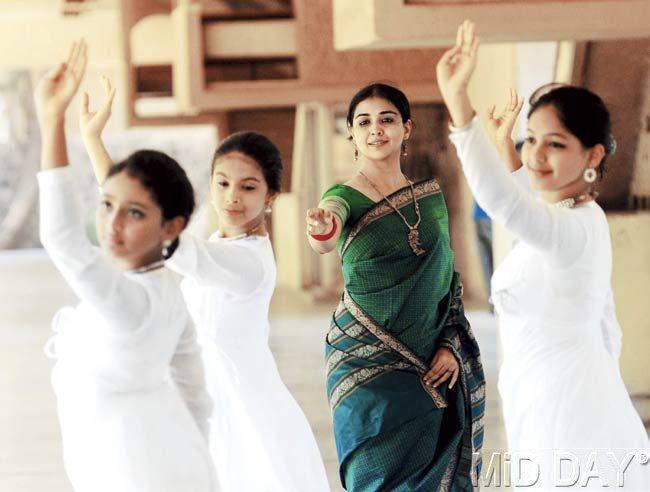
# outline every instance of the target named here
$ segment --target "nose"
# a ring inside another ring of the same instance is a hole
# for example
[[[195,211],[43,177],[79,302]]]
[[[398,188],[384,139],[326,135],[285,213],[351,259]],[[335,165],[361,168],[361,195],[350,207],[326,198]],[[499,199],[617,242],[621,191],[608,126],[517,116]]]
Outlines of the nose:
[[[535,162],[543,163],[546,161],[546,157],[544,147],[541,145],[537,144],[536,143],[531,150],[531,152]]]
[[[122,215],[118,210],[114,210],[109,216],[107,221],[110,229],[112,233],[118,233],[122,231],[123,227],[123,220]]]
[[[226,197],[226,199],[227,203],[232,204],[236,204],[240,202],[239,191],[234,188],[236,187],[232,186],[228,191]]]
[[[379,123],[377,122],[371,124],[370,133],[373,135],[378,135],[380,136],[384,134],[383,129]]]

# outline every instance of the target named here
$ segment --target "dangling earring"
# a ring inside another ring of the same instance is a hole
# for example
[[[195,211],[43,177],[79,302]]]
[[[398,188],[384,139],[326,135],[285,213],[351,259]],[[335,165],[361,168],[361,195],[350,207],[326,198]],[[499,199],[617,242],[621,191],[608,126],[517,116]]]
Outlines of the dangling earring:
[[[270,205],[267,205],[264,211],[267,215],[268,214],[272,213],[272,210]]]
[[[354,161],[358,161],[358,157],[359,155],[358,150],[355,146],[354,153]]]
[[[595,182],[597,178],[597,172],[592,168],[586,168],[583,174],[583,178],[586,183],[590,184]]]
[[[162,252],[163,258],[165,258],[165,259],[169,257],[169,249],[172,243],[172,241],[170,240],[164,240],[162,244],[163,245]]]
[[[402,156],[406,156],[408,155],[406,139],[402,142],[401,148],[402,152]]]

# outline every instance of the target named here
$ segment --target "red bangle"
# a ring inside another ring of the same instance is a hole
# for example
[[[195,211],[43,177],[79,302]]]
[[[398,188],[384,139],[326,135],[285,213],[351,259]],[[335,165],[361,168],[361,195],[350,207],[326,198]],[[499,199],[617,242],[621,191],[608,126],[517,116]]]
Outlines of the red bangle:
[[[337,230],[337,226],[336,221],[333,217],[333,225],[332,230],[328,233],[327,234],[315,235],[311,234],[312,238],[318,241],[326,241],[332,238],[335,234]]]

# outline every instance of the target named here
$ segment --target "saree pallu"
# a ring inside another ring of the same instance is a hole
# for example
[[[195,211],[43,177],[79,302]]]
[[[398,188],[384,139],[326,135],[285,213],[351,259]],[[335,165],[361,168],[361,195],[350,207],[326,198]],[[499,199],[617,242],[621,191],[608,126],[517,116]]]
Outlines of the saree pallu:
[[[350,208],[350,215],[339,240],[345,286],[341,301],[333,316],[326,342],[328,396],[332,412],[342,485],[351,491],[463,491],[476,489],[480,467],[480,449],[482,444],[485,384],[478,346],[463,312],[461,283],[453,268],[453,254],[450,247],[446,206],[437,182],[429,180],[413,185],[423,218],[419,228],[421,246],[426,252],[416,257],[406,240],[408,229],[400,218],[385,202],[375,203],[354,189],[340,185],[331,188],[324,196],[344,200]],[[448,388],[449,381],[435,388],[425,385],[422,380],[436,351],[443,346],[452,350],[461,370],[458,381],[452,390]],[[411,192],[408,186],[389,197],[411,224],[416,221]]]

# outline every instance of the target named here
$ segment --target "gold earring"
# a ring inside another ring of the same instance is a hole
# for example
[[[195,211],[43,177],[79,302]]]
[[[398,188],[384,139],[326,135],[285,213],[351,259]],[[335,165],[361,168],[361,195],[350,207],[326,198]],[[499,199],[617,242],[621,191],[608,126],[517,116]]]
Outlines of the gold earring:
[[[358,150],[355,146],[354,153],[354,161],[358,161],[358,155],[359,157]]]
[[[406,141],[403,141],[402,144],[401,148],[402,152],[402,156],[407,156],[408,154]]]

